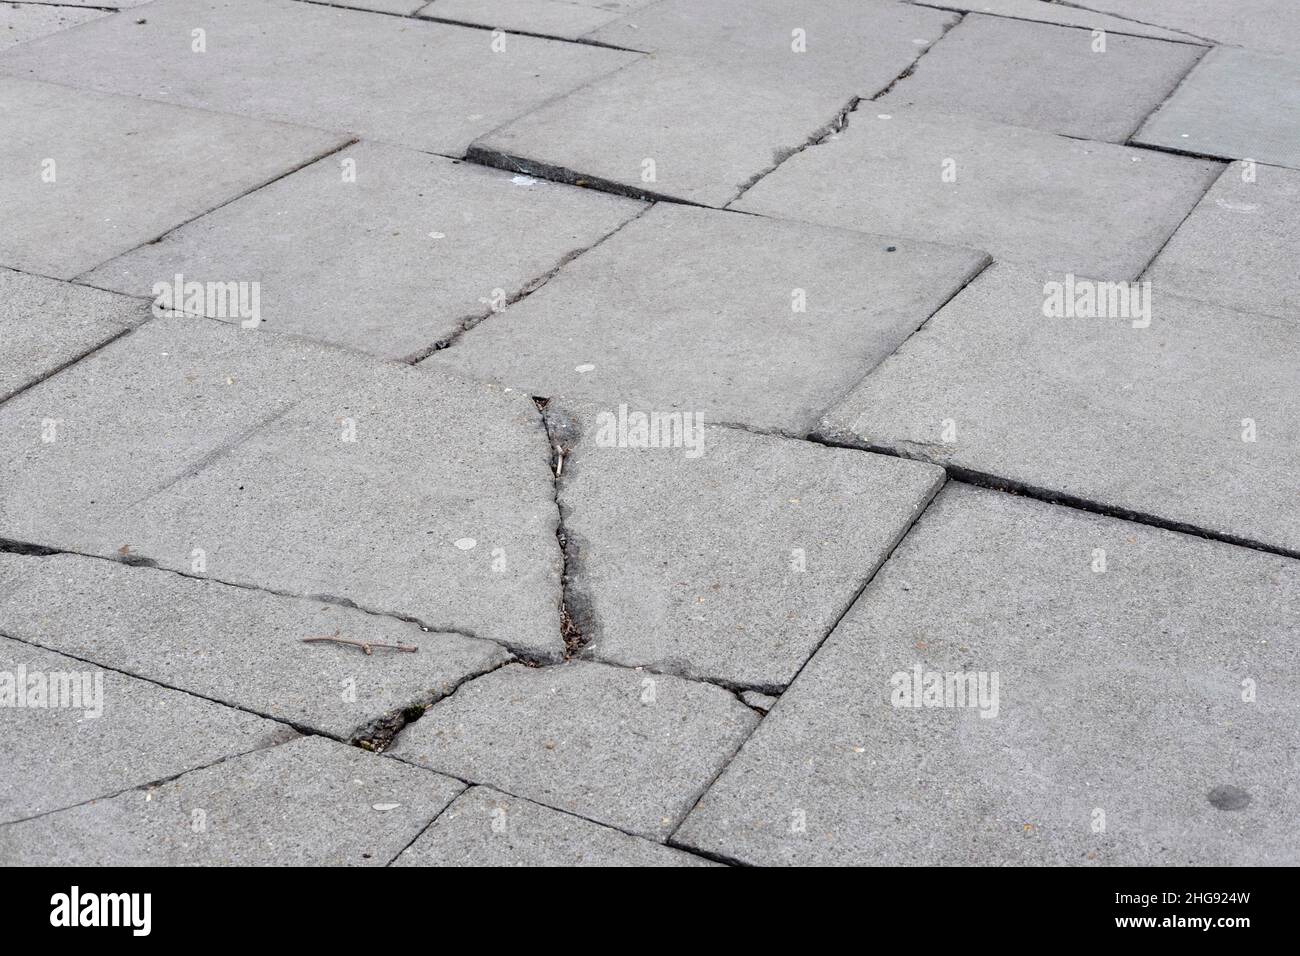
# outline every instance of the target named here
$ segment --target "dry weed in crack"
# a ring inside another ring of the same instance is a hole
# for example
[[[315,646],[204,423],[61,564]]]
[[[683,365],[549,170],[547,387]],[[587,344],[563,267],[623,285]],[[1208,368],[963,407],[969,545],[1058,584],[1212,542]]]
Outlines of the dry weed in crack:
[[[565,523],[565,511],[560,500],[559,485],[564,469],[564,465],[578,434],[578,425],[550,407],[550,399],[534,397],[550,447],[555,503],[558,515],[556,535],[561,554],[561,591],[559,615],[561,636],[565,647],[565,659],[570,659],[579,654],[590,638],[590,613],[585,613],[577,606],[573,578],[580,556],[580,545],[570,534]]]

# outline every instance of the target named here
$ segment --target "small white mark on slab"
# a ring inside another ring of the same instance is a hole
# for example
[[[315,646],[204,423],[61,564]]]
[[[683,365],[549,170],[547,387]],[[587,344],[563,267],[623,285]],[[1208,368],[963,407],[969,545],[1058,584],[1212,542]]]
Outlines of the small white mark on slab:
[[[474,548],[477,543],[475,539],[466,537],[458,540],[454,542],[455,547],[463,551],[467,551]]]

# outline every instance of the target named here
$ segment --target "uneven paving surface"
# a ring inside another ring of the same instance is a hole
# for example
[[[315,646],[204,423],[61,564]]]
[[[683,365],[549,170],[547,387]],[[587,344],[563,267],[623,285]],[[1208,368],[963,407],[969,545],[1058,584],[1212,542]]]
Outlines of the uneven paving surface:
[[[0,5],[0,864],[187,865],[1300,864],[1300,715],[1291,690],[1300,679],[1300,7],[1287,0],[95,0]]]

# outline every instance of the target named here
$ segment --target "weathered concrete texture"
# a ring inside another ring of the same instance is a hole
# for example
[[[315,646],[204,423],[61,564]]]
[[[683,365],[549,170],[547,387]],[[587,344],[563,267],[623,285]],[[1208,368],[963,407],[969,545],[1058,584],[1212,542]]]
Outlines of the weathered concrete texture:
[[[912,106],[1094,140],[1123,142],[1165,98],[1205,51],[1202,47],[1127,36],[1106,36],[1104,51],[1097,48],[1099,42],[1089,30],[969,14],[918,62],[915,72],[866,109]]]
[[[1183,31],[1220,43],[1245,47],[1257,50],[1295,55],[1300,51],[1300,6],[1290,0],[1144,0],[1083,0],[1091,8]]]
[[[405,708],[426,706],[452,690],[460,681],[503,663],[509,656],[499,646],[452,633],[426,633],[415,625],[333,604],[290,598],[72,554],[34,558],[0,553],[0,584],[7,598],[0,608],[0,633],[169,686],[346,740],[368,731],[373,723]],[[362,648],[326,642],[304,643],[302,639],[323,637],[419,648],[414,654],[378,647],[367,656]]]
[[[1225,169],[1219,180],[1170,240],[1146,274],[1161,289],[1245,311],[1266,313],[1300,319],[1300,279],[1297,275],[1297,264],[1300,260],[1300,172],[1279,167],[1236,162]]]
[[[1206,55],[1165,104],[1147,120],[1133,139],[1136,143],[1232,159],[1251,159],[1265,163],[1300,168],[1300,49],[1293,51],[1294,59],[1218,47]]]
[[[919,5],[965,12],[983,13],[1016,19],[1052,23],[1104,31],[1110,34],[1141,36],[1185,42],[1201,42],[1197,37],[1177,31],[1152,26],[1116,16],[1111,16],[1047,0],[909,0]]]
[[[0,234],[0,264],[68,279],[338,147],[345,140],[334,134],[204,112],[9,77],[0,77],[0,202],[6,220]],[[74,43],[108,23],[123,22],[125,18],[111,17],[58,36]],[[0,57],[0,71],[16,57],[45,43],[38,40],[17,47]]]
[[[518,31],[579,40],[599,28],[641,8],[654,4],[657,0],[434,0],[419,9],[419,16],[480,25],[510,31]],[[625,42],[617,45],[632,49],[641,49],[630,35]]]
[[[396,359],[417,357],[526,288],[645,208],[635,201],[534,180],[394,147],[357,145],[325,159],[98,269],[87,281],[142,295],[179,273],[189,281],[259,281],[261,328],[311,337]]]
[[[1300,567],[1288,559],[967,486],[949,485],[675,836],[674,842],[750,863],[820,864],[1293,865],[1300,861],[1300,835],[1279,823],[1300,811],[1294,732],[1300,711],[1291,688],[1300,677],[1300,650],[1292,636],[1300,605]],[[983,702],[963,707],[905,706],[916,666],[925,674],[985,674]],[[1219,810],[1208,795],[1222,785],[1241,787],[1251,801],[1243,811]],[[1098,549],[1105,550],[1106,572],[1093,571]],[[996,717],[992,706],[992,674],[998,674]]]
[[[472,155],[509,168],[566,171],[568,175],[605,180],[635,191],[665,195],[704,205],[723,206],[752,181],[830,125],[852,98],[882,90],[955,20],[953,15],[903,4],[838,0],[801,7],[796,14],[777,0],[700,4],[692,0],[666,0],[632,16],[640,48],[656,50],[656,55],[562,97],[475,142]],[[616,25],[593,34],[593,38],[617,43],[625,30]],[[794,29],[806,32],[806,52],[795,52]]]
[[[568,594],[589,654],[597,659],[736,686],[776,690],[788,684],[944,481],[943,470],[916,462],[716,427],[699,428],[694,447],[625,447],[636,441],[635,424],[623,429],[621,410],[582,409],[574,424],[581,431],[565,461],[558,492],[569,547]]]
[[[147,17],[110,17],[69,32],[23,44],[0,57],[0,71],[246,116],[300,123],[435,152],[458,154],[476,137],[550,99],[637,58],[631,53],[520,36],[510,37],[503,51],[494,53],[489,31],[283,0],[170,0],[150,6]],[[206,53],[193,53],[191,31],[201,24],[206,33]]]
[[[527,397],[290,338],[256,333],[205,319],[157,319],[0,407],[0,536],[195,573],[196,549],[202,554],[206,575],[227,582],[352,600],[366,609],[413,616],[435,630],[467,630],[539,654],[559,653],[559,554],[547,439],[535,406]]]
[[[453,347],[433,354],[426,364],[520,388],[533,395],[610,403],[626,400],[642,410],[684,410],[701,413],[706,421],[735,423],[805,436],[824,409],[839,399],[980,269],[987,258],[980,253],[662,203],[565,267],[540,290],[473,329]]]
[[[724,689],[651,673],[577,661],[546,668],[509,665],[468,683],[404,729],[389,752],[393,756],[476,783],[495,784],[512,793],[641,836],[661,840],[671,832],[758,721],[757,715]]]
[[[228,757],[285,741],[297,735],[286,726],[58,654],[2,636],[15,633],[0,624],[0,750],[4,755],[4,772],[0,774],[0,823],[22,819],[160,780]]]
[[[0,8],[0,51],[29,40],[49,34],[108,15],[108,11],[92,9],[78,9],[74,6],[50,6],[42,4],[30,4],[4,3]]]
[[[1300,553],[1300,511],[1293,478],[1300,469],[1300,325],[1295,320],[1233,311],[1152,289],[1149,328],[1133,327],[1144,318],[1045,318],[1046,282],[1065,283],[1063,275],[993,265],[826,416],[820,435],[836,442],[883,448],[971,470],[1041,490]]]
[[[133,325],[148,318],[147,306],[140,301],[68,283],[0,268],[0,402],[120,334]]]
[[[358,865],[383,866],[396,856],[464,789],[461,783],[318,737],[305,738],[189,773],[169,782],[0,829],[0,861],[10,865],[290,866]]]
[[[456,799],[423,835],[394,861],[394,866],[616,867],[707,866],[709,861],[530,801],[517,798],[486,787],[472,787]]]
[[[995,259],[1032,263],[1051,268],[1116,279],[1133,278],[1140,272],[1212,182],[1221,167],[1213,162],[1154,154],[1114,145],[1079,141],[1037,131],[922,111],[883,110],[867,103],[854,113],[845,132],[794,156],[748,191],[734,207],[743,211],[852,228],[875,233],[967,245],[989,251]]]

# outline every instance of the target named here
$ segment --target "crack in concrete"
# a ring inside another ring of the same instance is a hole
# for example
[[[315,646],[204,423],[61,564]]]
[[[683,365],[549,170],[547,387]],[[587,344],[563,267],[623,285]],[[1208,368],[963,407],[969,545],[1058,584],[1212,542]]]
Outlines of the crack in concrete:
[[[562,562],[559,610],[561,635],[565,646],[565,658],[570,659],[578,655],[593,639],[597,628],[591,600],[577,585],[577,577],[583,557],[582,542],[571,533],[566,524],[567,510],[561,500],[560,487],[565,465],[580,439],[581,431],[579,424],[552,404],[550,399],[534,397],[551,450],[551,466],[557,515],[556,535]]]

